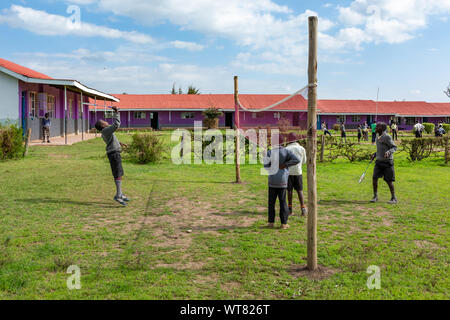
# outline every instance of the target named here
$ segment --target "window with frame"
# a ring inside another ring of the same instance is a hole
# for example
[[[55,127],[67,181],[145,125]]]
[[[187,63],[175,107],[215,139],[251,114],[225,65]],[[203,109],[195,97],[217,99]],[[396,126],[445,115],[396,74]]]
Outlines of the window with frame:
[[[405,123],[407,125],[414,125],[415,123],[415,118],[413,117],[406,117],[405,120],[406,120]]]
[[[445,123],[448,124],[450,124],[450,117],[446,117],[445,119]]]
[[[340,115],[336,117],[337,124],[338,123],[345,123],[346,119],[345,115]]]
[[[194,112],[185,112],[181,113],[181,119],[193,119],[195,116]]]
[[[146,114],[145,112],[137,111],[139,112],[134,112],[133,116],[135,120],[136,119],[146,119]]]
[[[49,95],[47,97],[47,108],[46,112],[49,114],[49,118],[55,118],[56,114],[56,109],[55,100],[56,102],[55,96]]]
[[[361,122],[361,116],[359,115],[353,115],[352,117],[352,121],[353,123],[357,123]]]
[[[39,108],[38,107],[38,96],[37,92],[30,92],[29,95],[29,116],[34,117],[38,117]]]
[[[113,118],[113,116],[114,112],[109,110],[105,111],[105,119],[109,119]]]
[[[278,112],[274,112],[274,118],[276,119],[280,119],[281,117],[280,113]]]

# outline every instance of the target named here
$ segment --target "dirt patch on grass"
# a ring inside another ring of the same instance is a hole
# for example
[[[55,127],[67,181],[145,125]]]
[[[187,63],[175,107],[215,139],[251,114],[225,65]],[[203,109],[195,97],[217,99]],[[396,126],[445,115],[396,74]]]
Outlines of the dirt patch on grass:
[[[70,158],[70,155],[66,154],[48,154],[48,158],[57,159],[66,159]]]
[[[309,271],[305,265],[293,265],[287,272],[295,278],[307,278],[313,280],[321,280],[329,278],[337,272],[336,270],[323,266],[319,265],[316,271]]]
[[[432,249],[436,250],[441,249],[445,249],[432,242],[425,240],[414,240],[414,242],[418,248],[423,249]]]

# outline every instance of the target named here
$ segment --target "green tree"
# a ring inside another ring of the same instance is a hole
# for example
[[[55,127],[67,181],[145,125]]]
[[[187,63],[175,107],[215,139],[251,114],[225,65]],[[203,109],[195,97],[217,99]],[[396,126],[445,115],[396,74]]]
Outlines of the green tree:
[[[191,94],[196,95],[200,94],[199,89],[196,88],[192,85],[191,84],[188,88],[188,90],[187,94]]]
[[[173,83],[172,90],[171,89],[171,94],[177,94],[175,88],[175,83]]]
[[[448,86],[446,89],[445,91],[444,89],[444,93],[449,97],[450,97],[450,82]]]
[[[178,94],[183,94],[181,87],[179,87]]]

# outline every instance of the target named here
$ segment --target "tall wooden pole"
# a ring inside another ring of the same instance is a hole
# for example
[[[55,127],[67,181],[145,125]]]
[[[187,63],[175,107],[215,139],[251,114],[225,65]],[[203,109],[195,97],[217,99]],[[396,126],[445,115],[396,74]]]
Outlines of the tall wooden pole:
[[[67,130],[68,122],[67,99],[67,88],[68,87],[64,86],[64,132],[65,142],[66,146],[68,142],[67,136],[68,128]]]
[[[234,78],[234,89],[235,111],[235,133],[236,131],[235,138],[235,155],[236,177],[236,183],[241,183],[240,170],[240,132],[239,130],[240,126],[239,115],[238,94],[238,78],[236,75]]]
[[[82,132],[82,141],[84,141],[84,107],[83,92],[81,92],[81,116]]]
[[[307,133],[308,137],[307,142],[307,175],[308,197],[308,209],[307,232],[307,269],[313,271],[317,269],[317,191],[316,168],[317,144],[317,117],[316,113],[317,105],[317,88],[315,84],[317,83],[317,33],[318,17],[309,17],[309,48],[308,79],[309,86],[308,95],[308,129]]]

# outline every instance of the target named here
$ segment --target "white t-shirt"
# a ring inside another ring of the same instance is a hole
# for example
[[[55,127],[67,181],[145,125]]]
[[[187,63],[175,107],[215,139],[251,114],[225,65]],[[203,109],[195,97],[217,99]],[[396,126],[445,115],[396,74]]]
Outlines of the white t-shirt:
[[[292,152],[300,159],[300,163],[294,166],[289,167],[289,175],[302,175],[302,165],[307,162],[306,161],[306,151],[299,143],[295,142],[290,144],[285,148]]]

